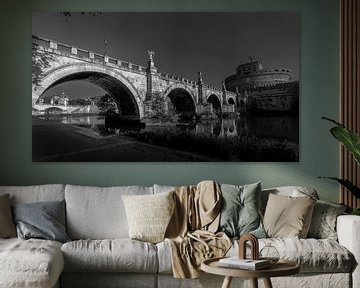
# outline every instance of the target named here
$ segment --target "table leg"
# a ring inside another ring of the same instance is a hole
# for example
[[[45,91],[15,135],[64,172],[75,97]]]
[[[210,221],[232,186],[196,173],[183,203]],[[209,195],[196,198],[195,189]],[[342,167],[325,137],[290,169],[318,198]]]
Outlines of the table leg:
[[[263,278],[265,286],[265,288],[273,288],[270,278],[266,277],[267,278]]]
[[[230,288],[231,280],[232,282],[232,277],[230,276],[225,276],[222,286],[222,288]]]
[[[252,283],[252,287],[254,288],[258,288],[258,279],[256,278],[251,278]]]

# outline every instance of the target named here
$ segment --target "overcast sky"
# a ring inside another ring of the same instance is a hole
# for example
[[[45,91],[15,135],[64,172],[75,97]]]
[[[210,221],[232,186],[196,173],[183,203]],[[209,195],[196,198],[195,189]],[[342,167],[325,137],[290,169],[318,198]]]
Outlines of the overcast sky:
[[[102,54],[105,50],[104,39],[108,43],[106,49],[108,56],[141,65],[146,66],[148,55],[147,50],[151,49],[155,51],[155,64],[160,72],[183,76],[192,80],[196,80],[198,71],[202,71],[204,83],[220,86],[222,81],[228,76],[234,74],[237,65],[248,62],[250,56],[262,62],[265,68],[290,68],[294,80],[299,80],[300,26],[300,14],[287,12],[279,13],[270,12],[258,13],[150,13],[103,13],[99,16],[93,17],[82,16],[78,13],[72,13],[72,17],[65,18],[58,12],[38,12],[33,14],[33,34]],[[66,90],[64,92],[97,95],[102,91],[91,86],[73,83],[60,86],[53,91]]]

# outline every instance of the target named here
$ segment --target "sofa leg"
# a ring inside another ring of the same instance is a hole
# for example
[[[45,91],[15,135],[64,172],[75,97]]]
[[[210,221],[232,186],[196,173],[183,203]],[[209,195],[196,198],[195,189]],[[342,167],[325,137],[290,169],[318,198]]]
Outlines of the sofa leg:
[[[273,287],[271,282],[270,278],[266,277],[267,278],[263,278],[264,284],[265,284],[265,288],[272,288]]]
[[[225,276],[222,286],[222,288],[230,288],[231,283],[232,279],[232,277],[230,276]]]

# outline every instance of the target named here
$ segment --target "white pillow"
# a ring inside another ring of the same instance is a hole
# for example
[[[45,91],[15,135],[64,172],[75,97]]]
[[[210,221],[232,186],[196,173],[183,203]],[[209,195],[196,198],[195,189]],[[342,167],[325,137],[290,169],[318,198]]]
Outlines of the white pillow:
[[[126,212],[129,229],[129,238],[154,243],[161,242],[164,238],[165,233],[173,213],[175,205],[175,202],[173,196],[174,191],[151,195],[124,195],[122,196]]]

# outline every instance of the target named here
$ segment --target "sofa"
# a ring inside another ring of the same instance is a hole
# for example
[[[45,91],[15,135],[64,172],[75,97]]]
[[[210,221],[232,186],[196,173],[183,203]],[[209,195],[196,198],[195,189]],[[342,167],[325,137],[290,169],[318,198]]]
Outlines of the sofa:
[[[47,201],[64,201],[65,207],[67,240],[62,242],[35,238],[26,240],[16,237],[0,239],[0,288],[21,287],[74,287],[78,288],[103,287],[165,287],[221,287],[224,277],[206,274],[196,279],[178,279],[173,277],[171,261],[171,248],[166,240],[154,243],[130,239],[128,222],[123,200],[123,195],[154,195],[172,190],[172,186],[154,185],[150,187],[136,186],[101,187],[54,184],[29,186],[0,186],[0,196],[9,194],[11,205],[46,202]],[[271,245],[275,247],[281,258],[292,260],[300,264],[301,272],[292,276],[272,278],[273,287],[360,287],[360,270],[357,264],[360,260],[360,217],[339,212],[332,223],[325,223],[319,225],[336,225],[336,236],[329,239],[301,238],[297,237],[267,238],[259,239],[260,248]],[[300,197],[307,195],[318,198],[316,191],[305,187],[280,187],[261,190],[261,209],[267,209],[270,194],[283,195],[289,197]],[[251,287],[250,280],[234,278],[231,287]],[[237,255],[238,251],[237,241],[233,241],[227,256]],[[322,213],[333,213],[328,206]],[[319,221],[320,216],[313,216],[312,221]],[[318,227],[316,233],[329,227]],[[262,280],[258,285],[262,287]]]

